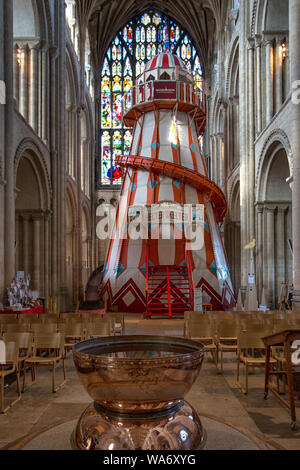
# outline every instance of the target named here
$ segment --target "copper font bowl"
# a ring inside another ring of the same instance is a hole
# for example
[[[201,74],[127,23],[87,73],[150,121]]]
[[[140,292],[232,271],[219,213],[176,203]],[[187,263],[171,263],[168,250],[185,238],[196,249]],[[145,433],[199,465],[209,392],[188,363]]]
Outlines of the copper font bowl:
[[[191,405],[184,401],[184,397],[188,392],[199,375],[204,356],[203,347],[200,343],[184,339],[153,336],[125,336],[92,339],[76,344],[73,349],[74,362],[80,378],[87,391],[94,401],[82,413],[72,437],[73,448],[84,450],[189,450],[204,449],[206,441],[206,434],[198,415]]]
[[[73,357],[76,368],[82,383],[93,400],[99,405],[122,412],[133,410],[159,409],[170,408],[183,399],[190,389],[199,375],[204,356],[203,347],[200,343],[185,339],[154,336],[118,336],[92,339],[78,343],[73,347]]]

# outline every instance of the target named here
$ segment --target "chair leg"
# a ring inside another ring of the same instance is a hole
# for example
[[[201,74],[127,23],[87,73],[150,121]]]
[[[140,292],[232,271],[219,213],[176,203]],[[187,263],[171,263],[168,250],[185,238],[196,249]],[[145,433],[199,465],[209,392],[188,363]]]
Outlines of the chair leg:
[[[1,375],[0,378],[0,413],[4,413],[4,376]]]
[[[24,394],[25,389],[26,373],[26,361],[24,361],[24,365],[23,376],[23,382],[22,391]]]
[[[221,349],[221,371],[223,374],[223,349]]]
[[[66,374],[65,363],[64,358],[62,358],[63,370],[64,382],[66,379]]]
[[[56,392],[55,387],[55,364],[53,361],[52,374],[52,392],[54,393]]]
[[[245,370],[244,368],[245,376],[245,390],[244,388],[243,393],[247,395],[248,393],[248,384],[249,368],[247,361],[245,364]]]
[[[18,369],[16,372],[17,386],[17,391],[19,399],[21,397],[21,393],[20,378],[20,372]]]
[[[237,383],[239,384],[240,367],[240,359],[238,355],[237,360]]]

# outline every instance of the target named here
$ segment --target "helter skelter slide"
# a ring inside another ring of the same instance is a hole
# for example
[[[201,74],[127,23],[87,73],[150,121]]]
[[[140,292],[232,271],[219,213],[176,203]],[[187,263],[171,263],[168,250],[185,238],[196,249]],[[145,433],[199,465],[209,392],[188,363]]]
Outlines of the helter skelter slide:
[[[172,318],[194,309],[194,289],[199,288],[210,297],[213,310],[225,310],[234,308],[235,300],[219,226],[226,213],[226,200],[220,188],[208,178],[205,162],[200,150],[198,138],[203,134],[206,124],[206,98],[204,90],[197,88],[191,75],[177,56],[167,52],[159,55],[146,64],[144,72],[137,78],[136,84],[124,98],[124,121],[126,126],[134,128],[133,138],[130,155],[117,157],[116,164],[123,169],[123,181],[116,218],[114,233],[126,228],[139,207],[173,203],[181,206],[198,204],[204,206],[204,243],[201,249],[189,250],[182,224],[172,223],[170,239],[163,239],[156,235],[159,224],[149,223],[149,236],[142,239],[121,238],[117,237],[111,239],[104,268],[101,295],[108,303],[108,307],[117,306],[119,312],[147,313],[147,319],[157,315]]]

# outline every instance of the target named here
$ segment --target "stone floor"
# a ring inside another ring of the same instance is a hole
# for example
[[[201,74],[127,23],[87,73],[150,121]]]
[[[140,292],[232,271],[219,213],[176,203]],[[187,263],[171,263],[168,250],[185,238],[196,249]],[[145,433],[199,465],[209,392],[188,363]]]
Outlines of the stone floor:
[[[235,427],[263,439],[272,446],[293,450],[300,450],[300,431],[292,432],[290,428],[290,416],[288,410],[283,407],[275,397],[270,396],[268,400],[264,401],[264,371],[256,369],[255,375],[251,375],[249,379],[249,392],[247,396],[243,395],[237,386],[235,378],[236,366],[234,355],[228,354],[225,358],[223,375],[218,374],[210,356],[206,357],[201,373],[196,383],[186,398],[201,415],[212,416]],[[11,447],[11,443],[30,433],[38,431],[59,422],[76,419],[91,401],[78,379],[73,363],[71,353],[66,360],[67,382],[56,394],[51,394],[51,375],[47,368],[37,369],[37,381],[25,391],[20,402],[10,409],[4,415],[0,415],[0,448]],[[125,334],[154,334],[172,336],[183,336],[183,320],[144,320],[140,317],[126,317],[125,326]],[[13,381],[5,391],[6,398],[13,397],[16,392],[16,385]],[[62,370],[60,366],[57,370],[57,379],[62,378]],[[297,416],[300,425],[300,409]]]

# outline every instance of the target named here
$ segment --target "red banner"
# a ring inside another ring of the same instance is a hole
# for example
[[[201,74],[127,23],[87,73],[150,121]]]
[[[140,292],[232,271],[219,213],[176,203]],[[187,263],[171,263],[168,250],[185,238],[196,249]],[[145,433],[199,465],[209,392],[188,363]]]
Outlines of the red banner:
[[[154,82],[154,99],[159,100],[175,100],[177,99],[176,86],[176,82],[160,81],[162,82]]]

